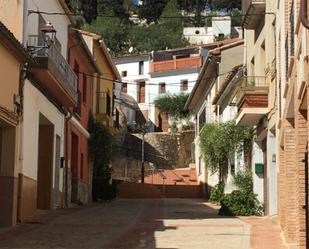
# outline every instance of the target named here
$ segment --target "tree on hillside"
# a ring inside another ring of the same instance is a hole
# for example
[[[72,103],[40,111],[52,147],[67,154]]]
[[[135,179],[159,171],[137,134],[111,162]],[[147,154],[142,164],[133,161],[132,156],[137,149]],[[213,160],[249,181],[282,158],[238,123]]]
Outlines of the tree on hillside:
[[[83,15],[87,23],[91,23],[92,21],[96,19],[97,15],[97,0],[81,0],[81,10],[83,11]]]
[[[121,21],[129,21],[128,5],[128,1],[124,0],[97,0],[97,10],[98,16],[102,15],[106,15],[107,10],[111,10],[112,11],[111,15],[115,15],[117,17],[121,19]]]
[[[189,44],[183,37],[183,20],[181,17],[181,13],[176,0],[171,0],[165,7],[159,20],[159,24],[154,24],[147,26],[133,26],[130,32],[129,37],[130,45],[134,48],[136,52],[149,52],[158,50],[162,50],[166,48],[173,48],[183,46]],[[166,17],[173,17],[171,18],[164,18]]]
[[[148,1],[144,1],[143,5],[139,6],[138,8],[138,12],[139,18],[143,19],[147,19],[146,20],[148,24],[153,22],[157,23],[161,15],[164,8],[168,1],[166,0],[146,0]]]
[[[127,22],[116,16],[112,17],[105,17],[108,16],[112,16],[114,15],[112,10],[106,10],[105,12],[101,12],[103,16],[98,16],[96,20],[89,25],[85,25],[83,28],[88,31],[96,33],[102,36],[107,46],[111,51],[112,54],[116,56],[123,54],[123,52],[128,50],[129,47],[128,42],[128,35],[130,27]]]
[[[177,0],[170,0],[166,5],[163,11],[161,17],[160,15],[159,23],[163,25],[166,29],[167,30],[169,30],[173,32],[177,32],[181,30],[181,34],[183,29],[184,24],[182,16],[181,11],[177,2]]]
[[[225,9],[229,10],[236,9],[241,9],[241,0],[208,0],[208,3],[210,7],[212,10]]]

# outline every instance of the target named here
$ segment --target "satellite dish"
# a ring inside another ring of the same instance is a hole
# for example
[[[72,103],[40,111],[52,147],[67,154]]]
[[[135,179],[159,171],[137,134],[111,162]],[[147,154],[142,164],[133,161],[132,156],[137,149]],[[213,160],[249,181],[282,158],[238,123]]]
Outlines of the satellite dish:
[[[128,53],[132,53],[134,49],[132,46],[131,46],[128,51],[130,52]]]

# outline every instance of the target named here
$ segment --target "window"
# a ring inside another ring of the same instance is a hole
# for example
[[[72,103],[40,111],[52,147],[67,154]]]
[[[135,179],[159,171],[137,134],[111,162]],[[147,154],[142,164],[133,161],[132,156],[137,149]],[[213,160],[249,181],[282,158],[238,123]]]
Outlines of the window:
[[[139,75],[145,74],[144,73],[144,61],[140,61],[139,64]]]
[[[289,62],[289,47],[288,40],[288,36],[286,36],[285,47],[285,63],[286,75],[286,79],[288,79],[289,75],[288,77]]]
[[[182,80],[181,83],[181,91],[187,91],[188,89],[188,80]]]
[[[80,90],[77,90],[78,97],[77,106],[74,108],[74,112],[80,116],[81,116],[81,106],[82,98],[82,94]]]
[[[83,179],[84,175],[84,157],[83,153],[81,153],[81,157],[80,170],[80,179]]]
[[[166,93],[166,84],[164,83],[159,83],[159,94],[163,94]]]
[[[77,84],[79,81],[79,77],[80,79],[79,75],[80,77],[79,65],[77,61],[75,59],[74,66],[74,71],[77,77]]]
[[[290,21],[290,55],[293,56],[294,56],[294,43],[295,45],[294,36],[294,19],[295,21],[294,14],[294,2],[292,2],[291,10],[290,15],[290,19],[289,17]]]
[[[201,111],[198,118],[198,122],[199,126],[198,125],[199,130],[198,131],[200,132],[206,122],[206,106],[205,106],[202,111],[202,113]]]
[[[121,74],[122,77],[127,77],[127,71],[122,71]]]
[[[86,103],[87,99],[87,77],[84,73],[83,76],[83,90],[82,94],[83,98],[83,103]]]
[[[139,103],[145,103],[145,82],[139,82],[138,87],[138,91],[137,95],[138,93],[137,99]]]
[[[115,124],[115,128],[119,129],[120,125],[120,121],[119,123],[120,119],[120,115],[118,109],[116,109],[116,117]]]
[[[123,93],[127,93],[127,83],[122,83],[122,91]]]
[[[108,92],[106,95],[106,114],[110,116],[111,114],[111,98]]]

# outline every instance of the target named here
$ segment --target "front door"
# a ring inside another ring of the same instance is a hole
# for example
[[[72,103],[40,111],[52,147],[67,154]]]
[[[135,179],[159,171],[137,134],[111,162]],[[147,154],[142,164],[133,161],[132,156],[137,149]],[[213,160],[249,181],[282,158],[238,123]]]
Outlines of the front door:
[[[71,164],[72,186],[71,185],[72,189],[71,198],[73,202],[78,200],[78,137],[76,134],[72,133],[72,137],[71,156]]]

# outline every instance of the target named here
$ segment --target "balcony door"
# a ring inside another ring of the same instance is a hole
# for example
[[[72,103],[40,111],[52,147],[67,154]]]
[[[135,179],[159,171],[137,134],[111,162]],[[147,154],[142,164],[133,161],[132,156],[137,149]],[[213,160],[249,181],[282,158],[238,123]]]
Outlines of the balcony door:
[[[138,103],[145,103],[145,82],[139,82],[138,85],[138,94],[137,92],[138,96],[137,97]]]
[[[72,132],[71,141],[71,171],[72,177],[71,188],[72,192],[71,193],[71,197],[72,201],[77,201],[78,199],[78,158],[79,154],[78,149],[79,140],[77,135]]]

